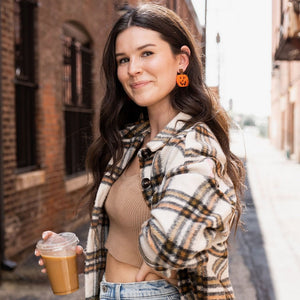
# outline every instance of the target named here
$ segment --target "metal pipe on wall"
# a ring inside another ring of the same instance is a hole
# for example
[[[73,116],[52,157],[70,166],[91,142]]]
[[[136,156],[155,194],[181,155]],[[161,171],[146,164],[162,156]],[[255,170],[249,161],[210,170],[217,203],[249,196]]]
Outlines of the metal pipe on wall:
[[[4,217],[3,196],[3,163],[2,159],[3,155],[2,150],[2,64],[1,53],[2,49],[1,38],[1,26],[0,29],[0,261],[2,266],[2,262],[4,259]],[[0,1],[0,21],[1,23],[2,5],[1,0]],[[2,276],[2,269],[0,266],[0,282],[1,284]]]

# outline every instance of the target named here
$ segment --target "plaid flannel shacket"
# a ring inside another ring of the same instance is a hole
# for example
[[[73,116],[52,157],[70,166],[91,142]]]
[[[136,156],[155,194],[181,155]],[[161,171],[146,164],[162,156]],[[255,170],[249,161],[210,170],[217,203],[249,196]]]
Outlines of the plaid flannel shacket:
[[[226,159],[215,137],[209,128],[204,123],[198,123],[188,127],[184,123],[191,117],[183,113],[179,113],[154,139],[147,144],[146,148],[140,149],[144,138],[150,131],[149,122],[141,122],[122,131],[124,150],[123,158],[111,173],[106,172],[97,192],[87,241],[85,275],[85,286],[86,300],[99,299],[99,287],[105,268],[107,250],[104,246],[109,228],[109,221],[104,209],[104,203],[111,186],[118,178],[138,149],[138,155],[140,163],[141,183],[144,198],[151,211],[151,218],[144,223],[141,229],[139,241],[140,252],[146,263],[168,277],[171,270],[177,270],[178,286],[182,300],[201,299],[219,300],[224,299],[234,299],[233,290],[229,279],[228,266],[227,240],[230,233],[230,226],[235,213],[236,197],[232,184],[225,170]]]

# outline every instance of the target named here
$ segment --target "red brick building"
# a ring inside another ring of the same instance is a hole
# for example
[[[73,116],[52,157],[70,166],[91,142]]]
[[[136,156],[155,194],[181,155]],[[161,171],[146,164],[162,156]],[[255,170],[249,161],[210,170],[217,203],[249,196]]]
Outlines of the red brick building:
[[[300,0],[273,0],[273,23],[272,28],[273,34],[272,43],[273,66],[272,79],[272,96],[270,126],[270,138],[273,144],[279,149],[283,150],[289,158],[291,157],[300,163]]]
[[[81,209],[79,214],[76,213],[76,207],[87,186],[87,178],[84,168],[84,159],[87,147],[90,142],[97,118],[97,112],[103,91],[99,75],[102,51],[108,32],[120,12],[119,8],[124,5],[125,1],[109,0],[6,0],[0,2],[1,19],[0,28],[0,126],[0,155],[1,159],[0,172],[0,186],[1,240],[2,254],[9,258],[14,258],[24,250],[33,246],[40,237],[42,230],[49,229],[56,231],[73,230],[88,219],[87,210]],[[158,1],[174,10],[185,19],[198,40],[200,50],[201,30],[190,0],[177,0],[173,1]],[[126,1],[131,4],[135,4],[139,1]]]

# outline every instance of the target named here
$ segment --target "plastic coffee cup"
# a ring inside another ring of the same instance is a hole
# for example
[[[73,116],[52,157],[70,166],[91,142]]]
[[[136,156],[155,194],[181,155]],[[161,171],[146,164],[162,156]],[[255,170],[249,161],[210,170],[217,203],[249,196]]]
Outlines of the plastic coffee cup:
[[[53,293],[57,295],[64,295],[72,293],[79,289],[76,255],[76,247],[79,241],[79,240],[75,234],[70,232],[62,232],[64,233],[55,234],[51,236],[46,240],[39,240],[36,247],[39,251],[43,259],[47,272],[48,276],[52,289]]]

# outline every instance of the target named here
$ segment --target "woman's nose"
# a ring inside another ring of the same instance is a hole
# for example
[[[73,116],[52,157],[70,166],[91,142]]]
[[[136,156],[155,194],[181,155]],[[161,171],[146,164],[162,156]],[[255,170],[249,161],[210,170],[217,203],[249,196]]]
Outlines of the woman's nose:
[[[141,65],[140,61],[137,59],[131,59],[128,66],[128,74],[132,76],[136,75],[137,74],[141,73],[142,68]]]

